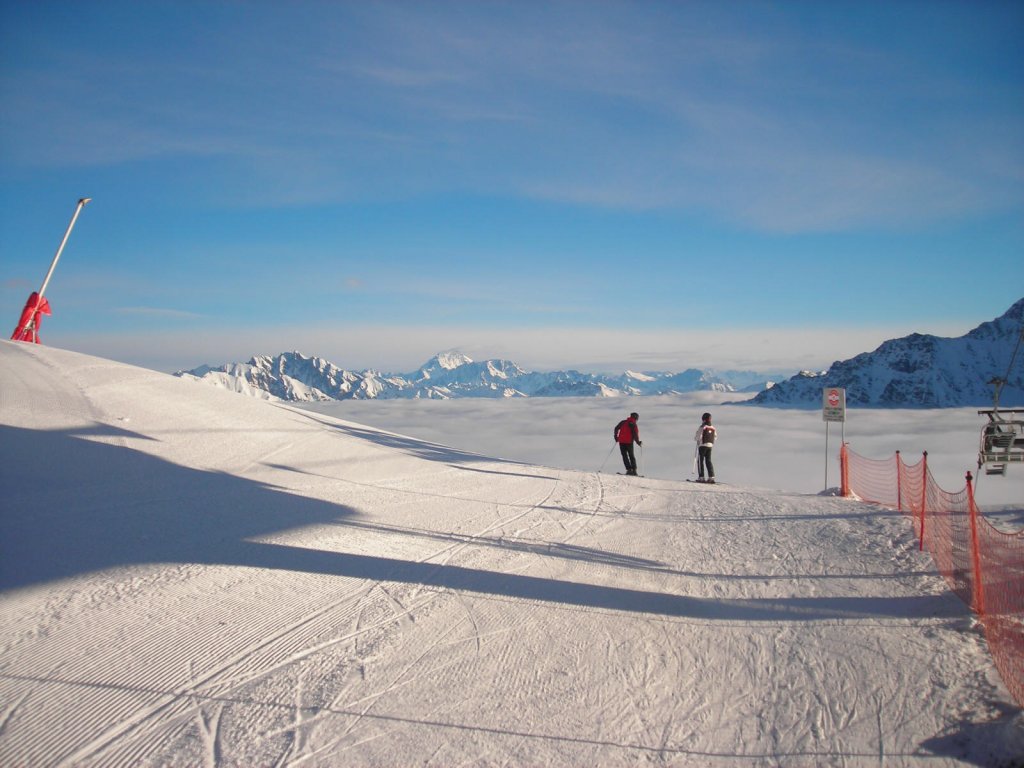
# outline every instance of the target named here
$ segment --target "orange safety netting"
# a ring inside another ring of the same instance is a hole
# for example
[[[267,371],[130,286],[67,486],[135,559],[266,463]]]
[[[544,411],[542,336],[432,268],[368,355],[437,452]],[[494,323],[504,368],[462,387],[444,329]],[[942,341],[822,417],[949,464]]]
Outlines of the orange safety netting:
[[[998,529],[978,510],[974,501],[972,479],[968,472],[965,489],[952,494],[938,486],[928,469],[926,452],[917,464],[907,465],[898,452],[889,460],[866,459],[843,445],[840,456],[843,495],[881,504],[903,512],[911,517],[921,549],[930,551],[937,568],[955,593],[979,615],[995,665],[1016,703],[1024,705],[1024,531],[1009,533]]]

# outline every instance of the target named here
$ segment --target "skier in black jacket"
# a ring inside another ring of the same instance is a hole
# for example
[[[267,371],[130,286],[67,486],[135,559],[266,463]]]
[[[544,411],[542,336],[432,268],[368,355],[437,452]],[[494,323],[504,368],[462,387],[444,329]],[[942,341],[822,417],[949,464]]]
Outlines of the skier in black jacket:
[[[697,482],[715,483],[714,467],[711,456],[717,434],[716,428],[711,424],[712,418],[710,413],[703,413],[701,424],[696,431],[695,438],[698,454],[698,477]],[[708,472],[705,480],[705,468]]]
[[[627,475],[637,475],[637,465],[633,447],[634,442],[642,447],[637,422],[639,417],[638,413],[634,412],[626,419],[617,424],[613,433],[613,438],[619,445]]]

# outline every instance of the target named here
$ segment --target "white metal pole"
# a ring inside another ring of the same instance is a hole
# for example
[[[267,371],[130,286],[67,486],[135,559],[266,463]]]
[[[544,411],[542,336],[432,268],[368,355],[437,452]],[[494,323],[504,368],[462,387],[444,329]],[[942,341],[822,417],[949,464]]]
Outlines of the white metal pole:
[[[87,203],[91,201],[91,198],[80,198],[77,204],[76,208],[50,266],[46,276],[38,293],[38,299],[41,304],[43,296],[65,246],[70,236],[71,232],[82,209]],[[35,315],[29,321],[25,330],[30,334],[33,341],[37,341],[37,332]]]
[[[64,248],[70,236],[71,232],[82,209],[87,203],[91,201],[91,198],[81,198],[78,202],[76,208],[61,242],[52,261],[51,265],[39,291],[39,297],[42,298],[55,269]]]
[[[825,484],[824,489],[826,493],[828,490],[828,471],[829,457],[828,453],[829,439],[829,422],[826,420],[825,453]]]

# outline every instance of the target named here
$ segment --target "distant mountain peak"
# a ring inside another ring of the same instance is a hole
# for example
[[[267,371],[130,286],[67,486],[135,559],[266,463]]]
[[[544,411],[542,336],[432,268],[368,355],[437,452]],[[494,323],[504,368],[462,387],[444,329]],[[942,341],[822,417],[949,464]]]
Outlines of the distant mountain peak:
[[[982,324],[959,338],[947,338],[918,333],[885,341],[874,351],[836,362],[826,371],[819,373],[804,371],[758,394],[748,404],[810,407],[819,406],[823,387],[840,387],[846,389],[847,403],[853,406],[919,408],[972,407],[991,406],[993,395],[992,378],[1005,376],[1015,346],[1024,326],[1024,298],[999,317]],[[1000,404],[1007,407],[1024,407],[1024,360],[1018,360],[1001,392]]]
[[[456,350],[449,350],[436,355],[428,363],[428,367],[431,362],[436,362],[437,366],[445,370],[451,370],[473,362],[472,358]]]
[[[637,372],[630,370],[626,370],[624,374],[627,377],[638,381],[642,381],[647,382],[655,380],[654,377],[647,374]]]

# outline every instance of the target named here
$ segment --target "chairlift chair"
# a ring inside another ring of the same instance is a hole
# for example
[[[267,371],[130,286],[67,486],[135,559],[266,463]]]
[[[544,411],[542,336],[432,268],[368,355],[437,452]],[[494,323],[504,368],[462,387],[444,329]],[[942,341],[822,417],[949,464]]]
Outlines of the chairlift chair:
[[[978,463],[979,471],[983,466],[987,475],[1005,475],[1007,467],[1010,463],[1024,463],[1024,410],[1008,410],[992,409],[977,412],[988,416],[989,421],[983,427],[981,433]]]
[[[994,378],[987,383],[994,386],[993,409],[978,411],[979,415],[988,415],[988,422],[982,428],[978,461],[979,472],[984,467],[987,475],[1005,475],[1007,467],[1010,463],[1024,463],[1024,409],[999,409],[999,402],[1002,389],[1008,382],[1018,354],[1024,342],[1024,324],[1023,322],[1005,376]]]

